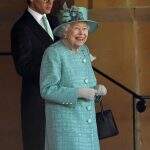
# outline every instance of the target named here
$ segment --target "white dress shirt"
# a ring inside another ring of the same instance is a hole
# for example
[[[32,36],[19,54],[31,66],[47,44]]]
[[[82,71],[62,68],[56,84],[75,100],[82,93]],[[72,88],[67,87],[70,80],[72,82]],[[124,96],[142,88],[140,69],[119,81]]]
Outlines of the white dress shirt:
[[[42,19],[43,16],[46,16],[46,14],[41,14],[35,11],[29,7],[28,7],[27,11],[28,9],[28,11],[34,18],[42,27],[42,29],[44,25]],[[51,35],[50,35],[53,40],[54,40],[54,37],[52,32],[51,31]],[[50,26],[50,23],[49,26],[51,30],[52,30]]]

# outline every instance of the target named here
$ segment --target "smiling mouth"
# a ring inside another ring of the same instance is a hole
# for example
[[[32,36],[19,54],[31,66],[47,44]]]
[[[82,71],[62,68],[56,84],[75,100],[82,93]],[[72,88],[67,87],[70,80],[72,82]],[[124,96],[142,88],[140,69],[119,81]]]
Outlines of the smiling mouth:
[[[85,38],[81,37],[76,37],[75,39],[79,41],[84,41]]]

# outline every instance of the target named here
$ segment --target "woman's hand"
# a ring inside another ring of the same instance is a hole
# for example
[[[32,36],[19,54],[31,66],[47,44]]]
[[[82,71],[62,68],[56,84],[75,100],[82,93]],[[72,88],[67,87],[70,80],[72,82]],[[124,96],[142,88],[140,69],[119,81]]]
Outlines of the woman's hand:
[[[96,90],[97,88],[97,92],[96,95],[100,95],[103,96],[107,94],[107,90],[105,86],[101,84],[99,84],[98,86],[97,84]]]
[[[97,92],[97,90],[90,88],[80,88],[79,91],[79,98],[83,98],[89,100],[94,100],[95,98],[95,96]]]

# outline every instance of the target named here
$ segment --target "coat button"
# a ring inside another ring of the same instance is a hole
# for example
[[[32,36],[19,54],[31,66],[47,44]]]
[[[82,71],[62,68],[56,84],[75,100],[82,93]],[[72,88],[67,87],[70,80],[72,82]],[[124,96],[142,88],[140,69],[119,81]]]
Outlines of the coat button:
[[[86,121],[89,123],[93,122],[92,121],[90,118]]]
[[[81,62],[86,63],[86,59],[85,58],[81,60],[83,61]]]
[[[88,82],[88,79],[84,79],[84,81],[87,85]]]
[[[91,106],[87,106],[86,108],[89,112],[91,110]]]

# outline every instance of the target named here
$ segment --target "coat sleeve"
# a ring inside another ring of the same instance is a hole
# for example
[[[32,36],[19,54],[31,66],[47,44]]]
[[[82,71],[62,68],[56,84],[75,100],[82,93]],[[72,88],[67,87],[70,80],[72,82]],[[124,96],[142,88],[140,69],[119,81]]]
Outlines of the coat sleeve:
[[[18,73],[19,74],[24,77],[27,78],[38,81],[39,76],[40,65],[41,59],[39,58],[38,57],[35,62],[33,59],[33,56],[32,51],[33,53],[33,48],[32,41],[30,35],[31,30],[27,27],[26,26],[22,27],[21,25],[15,25],[11,32],[11,45],[12,53],[14,60],[15,66]]]
[[[43,56],[40,73],[40,88],[41,96],[48,102],[55,103],[63,105],[68,105],[73,106],[77,103],[78,95],[78,88],[74,88],[62,86],[60,83],[61,79],[61,65],[64,65],[61,63],[61,59],[58,53],[60,52],[58,51],[53,50],[55,49],[48,48]]]

